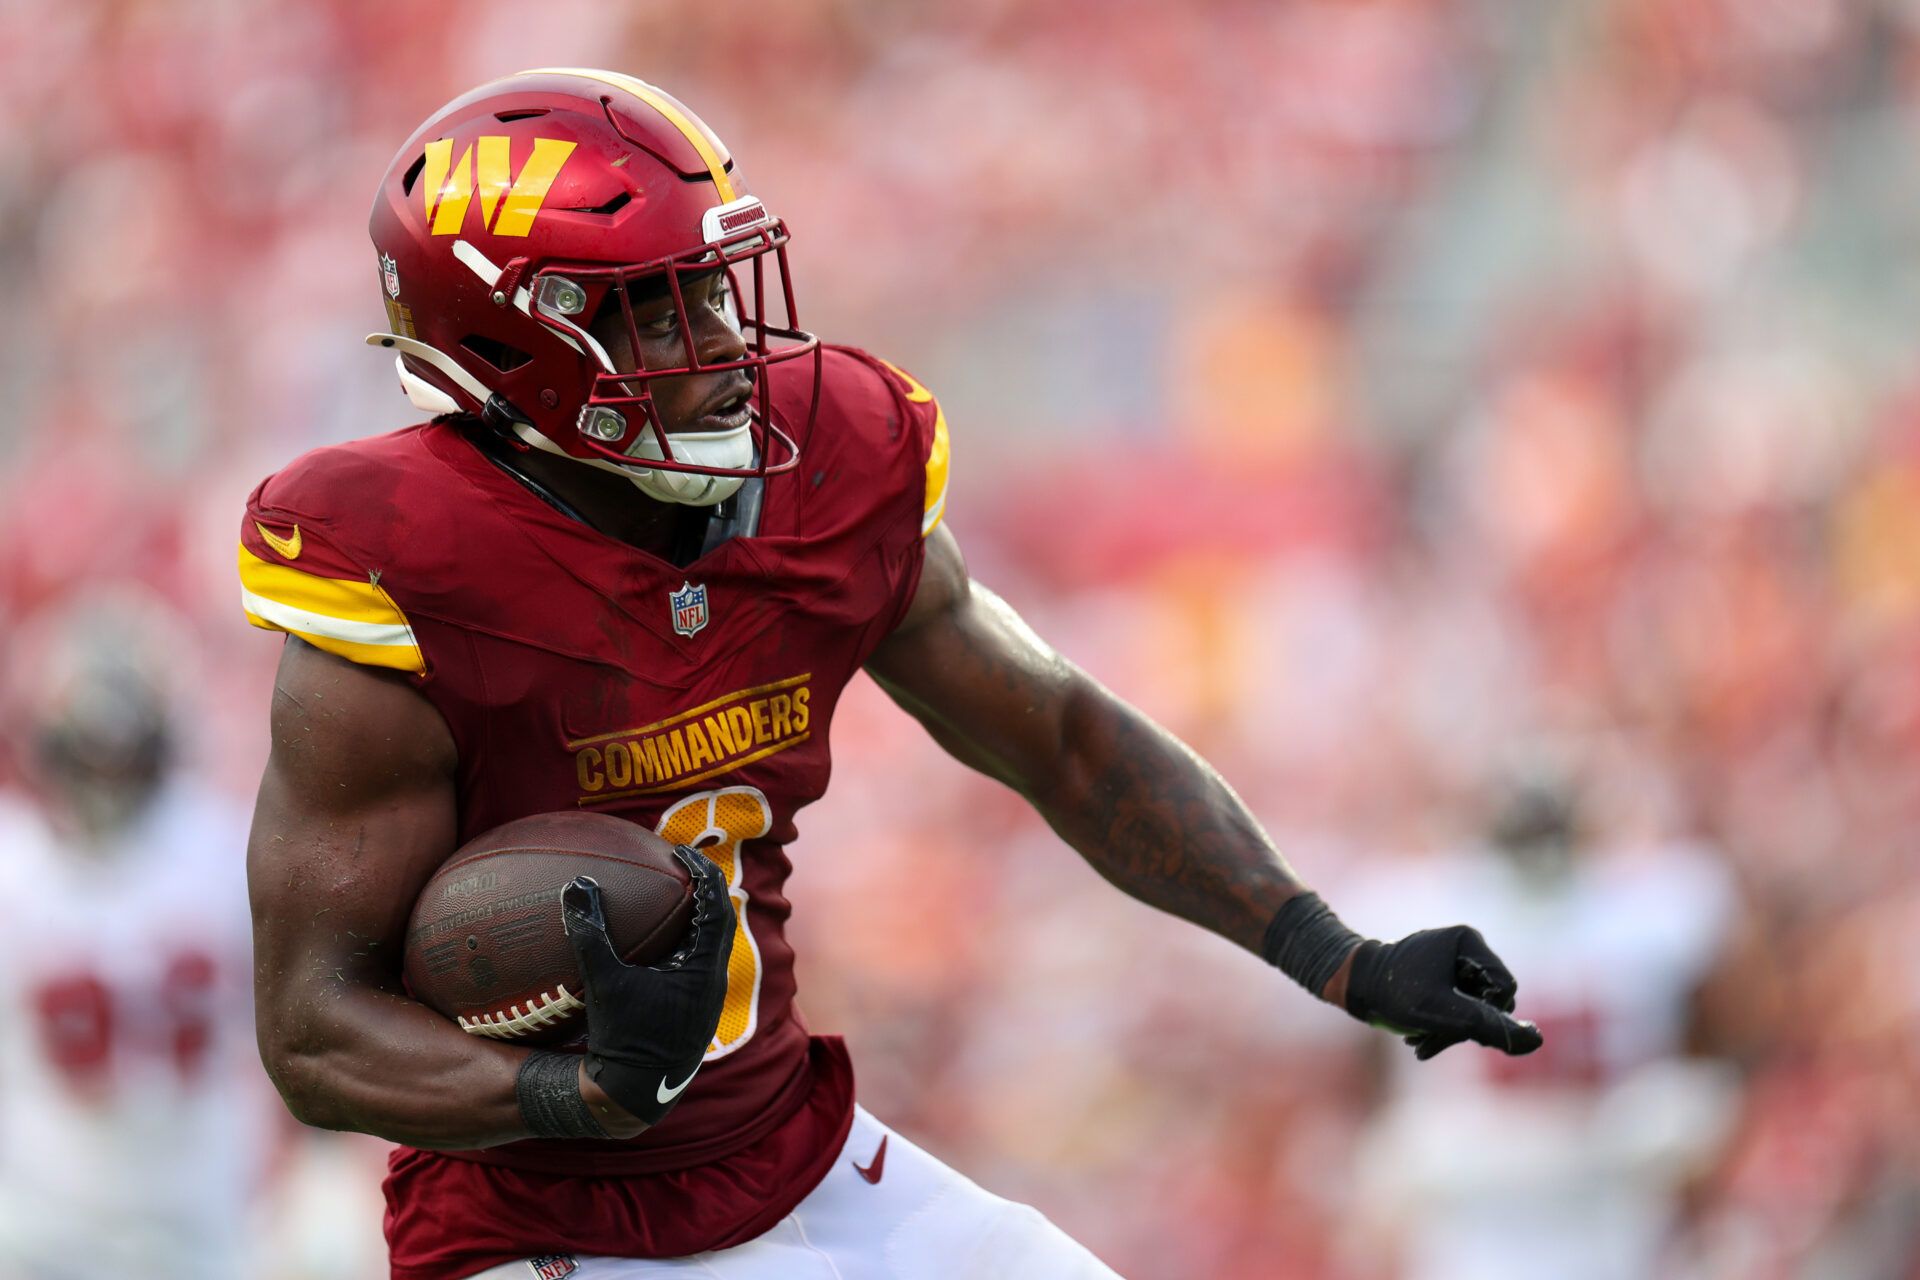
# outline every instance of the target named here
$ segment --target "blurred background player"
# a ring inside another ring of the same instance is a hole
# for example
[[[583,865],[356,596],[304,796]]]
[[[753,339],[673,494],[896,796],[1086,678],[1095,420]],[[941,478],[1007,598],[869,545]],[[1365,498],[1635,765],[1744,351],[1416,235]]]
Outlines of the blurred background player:
[[[177,1280],[256,1280],[247,1249],[270,1124],[252,1044],[247,921],[241,873],[245,815],[180,768],[182,726],[169,691],[188,633],[157,599],[124,592],[52,605],[8,634],[5,720],[27,785],[0,791],[0,1275],[12,1280],[90,1280],[107,1275]]]
[[[1600,797],[1549,747],[1535,745],[1518,768],[1491,787],[1487,837],[1453,853],[1408,861],[1352,886],[1362,918],[1387,929],[1410,914],[1484,901],[1488,930],[1520,960],[1547,1044],[1529,1060],[1492,1062],[1458,1054],[1419,1072],[1382,1057],[1382,1107],[1361,1152],[1360,1249],[1366,1260],[1408,1280],[1531,1278],[1547,1266],[1558,1280],[1596,1280],[1657,1275],[1677,1220],[1674,1197],[1701,1172],[1731,1126],[1737,1081],[1732,1070],[1712,1064],[1698,1012],[1704,989],[1724,959],[1739,903],[1734,886],[1712,850],[1669,829],[1627,830],[1657,802],[1619,792]]]

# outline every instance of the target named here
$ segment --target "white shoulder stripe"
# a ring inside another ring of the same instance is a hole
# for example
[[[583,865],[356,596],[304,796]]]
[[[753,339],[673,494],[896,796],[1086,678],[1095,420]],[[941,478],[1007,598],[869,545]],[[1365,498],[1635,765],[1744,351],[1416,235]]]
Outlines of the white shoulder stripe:
[[[375,646],[418,647],[412,627],[405,624],[384,624],[348,620],[293,607],[243,588],[241,594],[246,611],[287,630],[322,636],[354,644]]]
[[[947,485],[943,484],[939,493],[931,505],[927,508],[923,517],[921,533],[923,537],[928,536],[939,523],[944,513],[944,508],[947,495]]]

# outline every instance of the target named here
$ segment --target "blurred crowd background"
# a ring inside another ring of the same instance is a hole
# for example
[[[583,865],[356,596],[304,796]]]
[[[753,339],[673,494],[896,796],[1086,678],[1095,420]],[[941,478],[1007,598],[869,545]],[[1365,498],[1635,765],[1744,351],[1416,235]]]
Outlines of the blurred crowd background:
[[[275,643],[240,618],[230,550],[245,492],[298,451],[410,422],[389,362],[359,345],[383,320],[365,213],[392,151],[430,110],[477,81],[532,65],[608,65],[666,86],[720,131],[754,190],[791,223],[802,321],[908,367],[946,406],[957,461],[948,517],[975,570],[1067,653],[1209,756],[1350,923],[1380,934],[1466,919],[1512,962],[1547,1049],[1517,1063],[1458,1048],[1429,1065],[1306,998],[1254,959],[1112,893],[1013,798],[949,762],[868,683],[851,690],[835,729],[836,783],[792,849],[803,1006],[815,1028],[849,1036],[868,1107],[995,1191],[1030,1200],[1132,1278],[1920,1278],[1920,363],[1920,3],[1904,0],[785,0],[781,3],[5,0],[0,35],[0,658],[7,672],[0,810],[54,817],[82,905],[127,884],[54,797],[26,739],[90,711],[47,636],[109,635],[167,708],[174,785],[243,823],[262,759]],[[203,1198],[229,1208],[246,1277],[334,1280],[378,1274],[380,1143],[295,1132],[243,1048],[199,1082],[258,1124],[149,1126],[146,1141],[236,1149],[204,1164]],[[5,996],[41,1014],[0,1022],[5,1055],[51,1054],[57,1069],[0,1075],[0,1097],[41,1079],[86,1139],[0,1130],[0,1201],[126,1132],[87,1115],[115,1061],[39,991]],[[9,1253],[0,1211],[0,1263],[33,1278],[163,1274],[95,1265],[104,1223],[75,1219],[64,1270]],[[0,937],[44,915],[43,884],[1,869]],[[84,908],[73,926],[96,954],[121,936]],[[204,1008],[245,1043],[245,996]]]

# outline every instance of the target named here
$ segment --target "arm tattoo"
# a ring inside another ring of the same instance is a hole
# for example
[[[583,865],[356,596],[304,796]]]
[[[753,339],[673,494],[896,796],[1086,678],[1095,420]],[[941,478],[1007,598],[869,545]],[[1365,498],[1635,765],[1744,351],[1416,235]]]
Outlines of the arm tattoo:
[[[1233,790],[1215,770],[1178,739],[1077,671],[1067,690],[1062,729],[1063,766],[1047,787],[1029,796],[1051,825],[1106,879],[1134,897],[1207,928],[1257,953],[1267,926],[1282,903],[1304,888]]]
[[[967,765],[1017,790],[1108,881],[1135,898],[1205,927],[1258,954],[1268,925],[1284,902],[1304,889],[1240,799],[1217,773],[1193,751],[1061,657],[992,592],[972,582],[969,593],[935,623],[890,639],[869,668],[894,699],[919,719],[945,750]]]

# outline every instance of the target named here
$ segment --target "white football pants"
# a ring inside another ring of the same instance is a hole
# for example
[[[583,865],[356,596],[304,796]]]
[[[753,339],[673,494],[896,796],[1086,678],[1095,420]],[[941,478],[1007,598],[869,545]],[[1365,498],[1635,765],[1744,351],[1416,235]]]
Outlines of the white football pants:
[[[858,1108],[843,1152],[825,1178],[793,1211],[758,1238],[735,1247],[677,1259],[649,1260],[588,1256],[515,1262],[485,1271],[472,1280],[530,1280],[561,1274],[569,1280],[1074,1280],[1121,1280],[1113,1271],[1033,1208],[990,1194]],[[886,1148],[878,1182],[868,1182],[857,1166],[871,1169],[884,1139]]]

